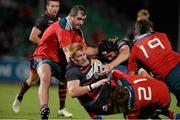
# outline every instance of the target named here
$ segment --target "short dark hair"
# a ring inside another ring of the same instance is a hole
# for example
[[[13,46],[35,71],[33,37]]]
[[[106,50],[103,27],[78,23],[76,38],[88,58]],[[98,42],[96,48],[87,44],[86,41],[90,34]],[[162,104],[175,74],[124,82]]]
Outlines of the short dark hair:
[[[150,32],[151,29],[153,29],[153,23],[149,20],[138,20],[135,25],[135,29],[136,33],[141,34],[146,34],[144,33]]]
[[[107,60],[104,58],[103,52],[107,51],[106,52],[108,53],[113,51],[116,52],[117,50],[117,45],[114,43],[116,42],[110,39],[105,39],[101,41],[98,46],[98,59],[104,62],[112,62]]]
[[[69,15],[74,16],[76,16],[78,12],[78,11],[82,11],[81,15],[82,14],[84,17],[86,15],[86,11],[84,7],[85,6],[79,5],[75,5],[75,7],[74,5],[70,11]]]
[[[46,3],[48,5],[50,1],[55,1],[60,2],[60,0],[47,0]]]
[[[104,51],[111,51],[109,52],[116,50],[115,47],[116,46],[114,42],[113,41],[108,39],[105,39],[101,41],[98,46],[98,49],[100,53]]]

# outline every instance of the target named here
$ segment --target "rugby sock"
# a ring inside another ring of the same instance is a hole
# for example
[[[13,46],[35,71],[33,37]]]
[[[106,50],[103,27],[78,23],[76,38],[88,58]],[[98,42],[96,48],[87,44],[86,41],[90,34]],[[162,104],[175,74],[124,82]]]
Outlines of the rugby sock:
[[[57,87],[59,87],[59,91],[58,92],[60,105],[60,110],[64,108],[65,106],[66,93],[67,91],[66,86],[60,83],[59,82],[59,86]]]
[[[23,98],[24,94],[30,87],[26,82],[27,81],[24,81],[21,86],[20,92],[19,93],[17,98],[20,102]]]

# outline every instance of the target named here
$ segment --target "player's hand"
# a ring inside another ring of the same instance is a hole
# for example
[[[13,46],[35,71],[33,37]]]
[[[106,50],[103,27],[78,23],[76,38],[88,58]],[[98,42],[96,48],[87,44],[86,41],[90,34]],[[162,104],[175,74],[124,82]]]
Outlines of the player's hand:
[[[107,78],[100,80],[95,83],[98,87],[105,84],[105,83],[109,81],[109,79],[105,79]]]
[[[107,79],[102,79],[92,84],[88,85],[89,92],[90,91],[91,91],[101,86],[102,85],[103,85],[110,81],[110,80],[106,78]]]
[[[104,70],[100,73],[102,74],[106,74],[110,72],[113,68],[114,67],[110,64],[105,64],[104,66]]]

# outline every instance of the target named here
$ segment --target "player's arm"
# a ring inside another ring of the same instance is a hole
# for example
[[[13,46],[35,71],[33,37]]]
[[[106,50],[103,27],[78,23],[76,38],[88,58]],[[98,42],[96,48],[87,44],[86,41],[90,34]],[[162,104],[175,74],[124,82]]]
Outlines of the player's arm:
[[[41,17],[37,19],[35,24],[34,27],[33,27],[29,37],[29,40],[33,43],[38,44],[40,40],[40,39],[39,35],[42,34],[42,33],[47,27],[48,22],[46,18],[45,20],[44,17]]]
[[[85,43],[84,35],[81,29],[80,30],[82,37],[82,38],[80,42],[82,45],[83,43],[83,45],[86,49],[86,54],[90,55],[91,56],[99,54],[98,53],[98,47],[93,47],[87,46],[86,41]]]
[[[74,81],[69,81],[67,82],[67,86],[69,93],[70,96],[75,97],[81,96],[89,92],[88,86],[85,86],[81,87],[80,85],[80,81],[78,80],[72,80]]]
[[[41,30],[34,26],[32,29],[31,33],[30,34],[29,39],[32,43],[37,44],[39,43],[40,39],[39,35],[41,34]]]
[[[63,51],[65,55],[67,63],[68,62],[70,61],[70,56],[69,49],[70,45],[63,47]]]
[[[119,49],[119,53],[117,57],[109,64],[107,64],[109,67],[109,72],[111,70],[116,66],[126,61],[126,59],[127,61],[130,55],[130,49],[128,45],[124,45]]]
[[[106,79],[103,79],[101,80],[100,80],[92,84],[84,86],[80,86],[80,80],[72,80],[67,82],[67,85],[70,96],[75,97],[81,96],[89,92],[90,91],[95,89],[101,86],[102,85],[103,85],[108,81],[110,80]]]
[[[89,45],[86,50],[86,53],[91,56],[96,55],[98,52],[98,48],[93,47],[89,47]]]
[[[129,59],[128,60],[128,74],[132,74],[131,75],[135,74],[137,69],[138,69],[138,65],[136,59],[136,58],[133,52],[133,48],[132,48]]]

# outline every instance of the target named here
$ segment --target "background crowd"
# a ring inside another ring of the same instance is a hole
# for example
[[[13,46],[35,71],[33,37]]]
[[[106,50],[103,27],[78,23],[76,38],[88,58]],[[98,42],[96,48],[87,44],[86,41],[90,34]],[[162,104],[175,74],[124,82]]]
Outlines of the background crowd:
[[[178,44],[177,46],[178,40],[178,21],[179,23],[178,16],[180,15],[179,11],[179,6],[180,2],[178,0],[170,1],[163,1],[163,6],[161,1],[157,1],[153,0],[153,1],[148,0],[132,1],[128,0],[124,1],[118,1],[121,3],[117,4],[115,0],[107,1],[101,0],[95,1],[97,0],[90,0],[77,1],[69,0],[67,1],[61,1],[60,16],[63,17],[69,13],[67,13],[74,4],[82,4],[86,7],[88,15],[85,24],[83,28],[85,33],[85,37],[88,44],[92,46],[96,44],[97,41],[102,39],[106,37],[111,37],[115,36],[122,37],[134,23],[136,19],[136,14],[139,10],[143,8],[148,9],[151,15],[151,19],[155,24],[157,31],[161,31],[166,33],[172,41],[172,45],[175,50],[177,50]],[[1,17],[0,22],[0,42],[1,40],[0,49],[0,56],[6,55],[10,56],[29,57],[31,54],[34,48],[27,38],[29,38],[29,34],[32,28],[37,17],[41,15],[45,7],[45,0],[31,0],[33,1],[25,0],[0,0],[0,8],[1,12],[0,17]]]

